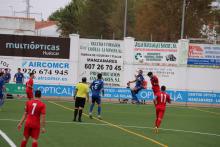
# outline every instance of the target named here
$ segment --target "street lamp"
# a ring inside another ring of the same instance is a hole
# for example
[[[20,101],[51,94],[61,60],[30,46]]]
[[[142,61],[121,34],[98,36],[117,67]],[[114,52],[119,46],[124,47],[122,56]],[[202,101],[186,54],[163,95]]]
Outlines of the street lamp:
[[[185,15],[186,1],[187,0],[183,0],[183,5],[182,14],[182,18],[181,31],[181,39],[183,39],[184,31]]]
[[[125,0],[125,6],[124,19],[124,37],[128,36],[127,35],[127,8],[128,2],[129,1]]]
[[[14,16],[14,7],[10,5],[11,6],[7,6],[11,9],[12,16]]]

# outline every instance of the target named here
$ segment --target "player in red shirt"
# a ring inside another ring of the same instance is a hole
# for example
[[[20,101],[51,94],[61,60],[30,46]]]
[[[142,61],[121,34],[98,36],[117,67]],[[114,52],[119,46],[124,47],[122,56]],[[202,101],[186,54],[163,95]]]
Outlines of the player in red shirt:
[[[155,97],[156,93],[160,92],[159,80],[157,76],[153,75],[153,73],[152,72],[148,72],[148,74],[147,74],[149,77],[151,82],[152,88],[154,95]]]
[[[21,147],[26,147],[26,145],[30,136],[32,137],[32,147],[38,147],[38,140],[40,133],[40,128],[42,128],[42,133],[44,133],[46,132],[45,127],[45,123],[46,105],[40,100],[41,96],[41,91],[37,90],[35,93],[35,98],[26,102],[25,111],[23,115],[21,120],[18,125],[18,129],[19,131],[22,127],[23,122],[25,121],[24,134],[23,132],[24,137],[21,143]],[[40,119],[41,121],[41,126],[40,123]]]
[[[28,81],[26,83],[26,90],[27,98],[30,99],[28,100],[33,99],[33,86],[34,82],[33,81],[34,77],[34,73],[30,73],[30,77]]]
[[[166,108],[166,103],[168,103],[166,102],[171,103],[171,100],[170,95],[165,92],[166,91],[166,87],[165,86],[161,86],[161,91],[159,92],[155,95],[155,99],[153,101],[156,109],[156,113],[155,128],[155,133],[158,133],[159,132],[158,128],[159,128],[165,112]]]

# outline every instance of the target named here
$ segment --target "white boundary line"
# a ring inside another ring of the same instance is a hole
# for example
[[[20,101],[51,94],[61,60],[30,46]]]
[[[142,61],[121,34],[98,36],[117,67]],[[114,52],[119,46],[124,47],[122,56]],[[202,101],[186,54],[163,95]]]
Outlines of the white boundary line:
[[[1,130],[0,129],[0,134],[6,141],[11,147],[16,147],[16,146],[12,140]]]
[[[160,130],[168,131],[177,132],[189,133],[196,134],[211,136],[213,136],[220,137],[220,134],[208,133],[204,132],[192,131],[185,130],[173,129],[160,128]],[[86,125],[101,126],[109,126],[108,124],[96,123],[89,123],[81,122],[83,123],[74,122],[70,122],[54,121],[45,121],[48,123],[66,124],[71,124],[82,125]],[[118,126],[126,128],[130,128],[143,129],[148,129],[152,130],[155,129],[151,127],[139,126],[123,125],[118,125]],[[0,121],[7,121],[18,122],[21,120],[11,119],[0,119]]]

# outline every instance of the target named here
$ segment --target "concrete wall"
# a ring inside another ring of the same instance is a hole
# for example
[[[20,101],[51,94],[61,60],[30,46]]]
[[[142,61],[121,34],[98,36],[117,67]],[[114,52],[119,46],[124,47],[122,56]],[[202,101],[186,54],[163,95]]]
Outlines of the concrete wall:
[[[6,17],[0,17],[0,34],[7,34],[24,35],[34,35],[35,33],[35,19],[29,18],[31,19],[26,18]]]

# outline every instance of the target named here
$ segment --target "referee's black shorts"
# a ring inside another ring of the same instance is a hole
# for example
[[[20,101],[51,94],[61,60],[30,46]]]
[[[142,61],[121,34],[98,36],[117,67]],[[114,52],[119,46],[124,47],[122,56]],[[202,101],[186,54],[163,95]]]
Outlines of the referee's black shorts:
[[[86,98],[78,97],[76,97],[75,104],[75,108],[80,108],[78,107],[84,108],[86,100]]]

